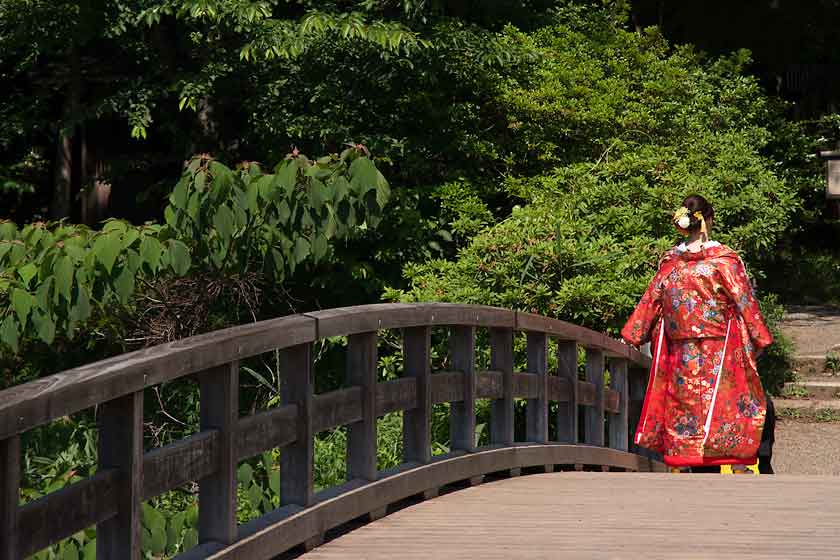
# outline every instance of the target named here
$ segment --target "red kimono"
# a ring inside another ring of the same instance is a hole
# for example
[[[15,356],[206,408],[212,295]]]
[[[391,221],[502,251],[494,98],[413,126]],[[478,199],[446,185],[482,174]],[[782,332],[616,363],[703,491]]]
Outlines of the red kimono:
[[[662,453],[666,464],[676,467],[755,463],[766,411],[766,401],[756,366],[756,352],[772,343],[772,338],[763,320],[742,261],[734,251],[715,242],[707,242],[701,252],[691,253],[682,245],[670,250],[662,260],[657,273],[622,331],[623,338],[635,346],[653,340],[653,360],[647,392],[635,438],[636,444]]]

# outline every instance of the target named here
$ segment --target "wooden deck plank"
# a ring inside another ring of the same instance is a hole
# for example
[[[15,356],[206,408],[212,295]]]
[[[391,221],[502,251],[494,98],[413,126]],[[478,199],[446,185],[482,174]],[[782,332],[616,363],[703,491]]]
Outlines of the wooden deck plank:
[[[359,559],[427,559],[431,556],[452,559],[614,558],[747,559],[834,558],[840,549],[840,477],[744,476],[669,474],[564,472],[509,479],[459,491],[403,509],[344,535],[302,556],[306,560]]]

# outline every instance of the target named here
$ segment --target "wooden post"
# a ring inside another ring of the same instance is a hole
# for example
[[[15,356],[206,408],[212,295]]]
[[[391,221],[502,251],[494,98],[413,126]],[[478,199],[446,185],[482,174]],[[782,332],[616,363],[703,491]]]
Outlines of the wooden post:
[[[431,328],[427,326],[405,328],[403,336],[405,376],[415,378],[417,385],[417,405],[415,409],[405,411],[403,425],[404,453],[404,461],[411,462],[428,463],[431,459],[431,413],[432,409],[431,388],[431,365],[430,360]]]
[[[232,544],[237,539],[237,477],[236,428],[239,418],[239,362],[234,362],[198,373],[200,393],[200,430],[218,430],[219,460],[218,468],[214,474],[199,481],[199,541],[203,543],[213,541],[225,544]]]
[[[471,326],[457,326],[452,328],[450,336],[450,353],[452,364],[454,370],[463,372],[464,401],[451,403],[450,414],[450,432],[451,446],[452,450],[475,451],[475,400],[476,384],[474,368],[475,364],[475,328]]]
[[[139,560],[141,556],[141,535],[143,472],[143,392],[139,391],[104,403],[98,409],[99,448],[98,453],[99,470],[118,469],[120,485],[118,496],[117,515],[98,524],[96,541],[97,557],[104,560],[115,559]]]
[[[527,332],[527,371],[539,375],[538,396],[534,399],[528,399],[526,412],[527,412],[526,440],[530,442],[544,443],[548,441],[547,361],[547,337],[545,333]]]
[[[17,559],[19,556],[17,552],[18,530],[18,510],[20,499],[20,476],[21,448],[19,436],[13,436],[0,441],[0,558]]]
[[[312,504],[314,497],[314,435],[312,425],[314,380],[311,368],[312,364],[312,354],[311,342],[280,350],[280,360],[282,365],[281,378],[281,397],[284,405],[295,404],[298,408],[296,442],[281,449],[281,476],[280,501],[282,505],[294,504],[306,507]]]
[[[514,407],[513,384],[513,330],[509,328],[490,328],[491,357],[491,369],[502,373],[503,385],[503,398],[492,401],[490,428],[490,440],[491,444],[513,445],[514,441]]]
[[[605,410],[604,387],[604,356],[602,351],[589,348],[586,351],[586,380],[595,386],[595,403],[585,411],[585,433],[584,438],[586,444],[600,446],[604,446],[604,416]]]
[[[567,380],[569,390],[568,395],[568,401],[558,403],[558,412],[557,423],[558,441],[571,444],[577,444],[579,440],[577,388],[578,376],[577,366],[578,360],[578,349],[575,341],[557,341],[558,376]]]
[[[614,359],[610,361],[611,388],[619,393],[619,411],[611,416],[609,422],[609,446],[614,449],[624,451],[628,451],[628,415],[629,409],[628,398],[629,394],[628,385],[628,362],[624,359]]]
[[[362,420],[348,426],[347,459],[347,480],[362,479],[369,481],[375,481],[377,477],[377,427],[376,404],[377,374],[377,332],[370,332],[348,336],[348,346],[346,380],[349,386],[361,386],[361,400]]]

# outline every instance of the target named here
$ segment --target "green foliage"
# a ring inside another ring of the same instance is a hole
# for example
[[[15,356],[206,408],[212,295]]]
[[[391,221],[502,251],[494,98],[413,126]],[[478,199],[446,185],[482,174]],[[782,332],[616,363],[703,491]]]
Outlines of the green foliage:
[[[774,273],[768,277],[768,288],[779,295],[786,302],[801,305],[821,305],[840,306],[840,254],[835,247],[809,249],[807,245],[832,245],[837,237],[833,235],[827,235],[810,243],[806,241],[788,240],[778,249],[772,262]]]
[[[273,173],[263,173],[255,163],[234,171],[220,163],[203,157],[193,159],[170,196],[163,225],[149,223],[138,228],[120,220],[109,220],[99,232],[77,225],[36,223],[19,228],[10,221],[0,221],[0,340],[5,348],[17,353],[22,338],[33,338],[51,346],[58,333],[72,339],[78,327],[88,321],[94,312],[129,306],[140,282],[157,277],[197,274],[219,276],[256,272],[280,282],[304,262],[316,263],[326,257],[334,240],[347,237],[355,230],[375,225],[391,192],[386,181],[362,147],[352,147],[340,154],[313,161],[295,153],[278,165]]]
[[[834,351],[830,351],[826,356],[825,361],[825,370],[832,374],[836,374],[840,373],[840,354]]]
[[[774,338],[774,344],[767,348],[758,360],[758,368],[765,390],[775,395],[781,394],[784,384],[793,380],[792,360],[794,355],[794,347],[792,341],[781,331],[781,325],[784,315],[784,309],[775,295],[768,295],[760,299],[760,308],[770,331]]]
[[[655,32],[642,35],[622,31],[607,21],[571,9],[565,13],[565,23],[531,34],[542,55],[530,82],[506,84],[502,97],[513,140],[506,145],[511,159],[519,162],[520,174],[510,174],[504,184],[508,193],[525,204],[505,219],[474,236],[454,261],[440,259],[404,268],[411,289],[387,291],[386,298],[408,301],[447,301],[496,305],[545,314],[616,334],[648,284],[661,254],[678,239],[669,217],[684,196],[695,191],[704,194],[716,206],[715,238],[741,251],[755,277],[764,278],[769,254],[786,232],[799,206],[795,187],[779,179],[776,162],[765,154],[772,135],[768,126],[774,114],[755,81],[740,74],[746,55],[705,63],[688,48],[671,49]]]

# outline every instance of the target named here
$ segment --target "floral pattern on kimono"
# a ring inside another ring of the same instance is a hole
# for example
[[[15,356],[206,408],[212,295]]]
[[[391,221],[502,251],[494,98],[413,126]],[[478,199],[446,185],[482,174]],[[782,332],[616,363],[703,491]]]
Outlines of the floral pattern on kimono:
[[[718,465],[749,462],[756,456],[766,411],[766,402],[757,371],[755,353],[773,342],[762,317],[743,263],[734,251],[718,243],[706,243],[701,252],[691,253],[683,246],[672,249],[663,257],[657,273],[622,331],[622,336],[631,344],[638,345],[653,340],[653,363],[642,415],[636,434],[636,444],[662,453],[667,464],[674,466]]]

